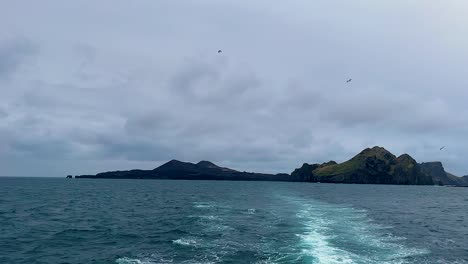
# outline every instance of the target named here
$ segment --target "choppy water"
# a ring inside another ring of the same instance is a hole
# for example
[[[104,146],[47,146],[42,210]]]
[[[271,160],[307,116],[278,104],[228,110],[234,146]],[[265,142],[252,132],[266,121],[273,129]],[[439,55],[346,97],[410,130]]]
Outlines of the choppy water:
[[[468,263],[468,188],[455,188],[423,186],[346,185],[260,182],[174,181],[138,180],[105,180],[34,178],[0,178],[0,263],[176,263]]]

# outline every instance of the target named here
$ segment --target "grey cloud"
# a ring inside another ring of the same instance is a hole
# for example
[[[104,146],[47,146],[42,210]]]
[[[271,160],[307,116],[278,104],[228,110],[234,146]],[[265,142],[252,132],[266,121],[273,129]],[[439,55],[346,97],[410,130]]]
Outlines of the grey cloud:
[[[203,102],[222,100],[226,103],[240,97],[250,89],[254,89],[260,85],[260,81],[253,73],[246,70],[233,69],[228,59],[219,54],[219,58],[208,59],[196,58],[187,59],[183,65],[181,70],[174,75],[169,83],[169,89],[177,95],[183,97],[188,100],[197,100]]]
[[[18,156],[25,157],[41,159],[62,159],[70,156],[73,146],[67,140],[47,139],[43,139],[39,140],[35,139],[15,139],[15,141],[9,141],[9,148],[14,151],[14,154]]]
[[[175,156],[174,150],[174,146],[165,146],[165,144],[157,141],[157,140],[140,139],[118,138],[107,138],[101,137],[97,144],[97,154],[103,158],[110,159],[122,158],[126,160],[135,161],[153,161],[164,160],[171,156]]]
[[[0,108],[0,119],[8,117],[8,112],[1,107]]]
[[[468,118],[464,115],[459,115],[453,116],[450,113],[458,112],[459,110],[441,101],[437,98],[429,98],[415,94],[404,94],[392,96],[381,96],[386,94],[386,91],[380,91],[380,94],[368,94],[365,96],[352,94],[350,95],[326,100],[323,106],[318,110],[321,114],[321,120],[335,121],[343,127],[373,125],[390,129],[397,129],[403,131],[418,133],[430,133],[445,130],[449,127],[456,130],[467,130]]]
[[[25,39],[18,38],[16,39],[0,41],[0,78],[7,78],[18,69],[25,60],[30,56],[34,54],[39,48],[31,42]]]
[[[81,61],[78,65],[77,70],[77,74],[81,79],[88,80],[96,79],[98,77],[96,73],[91,72],[90,69],[93,63],[95,62],[97,54],[97,50],[93,47],[89,45],[80,43],[82,44],[77,44],[74,48],[77,54],[81,59]]]

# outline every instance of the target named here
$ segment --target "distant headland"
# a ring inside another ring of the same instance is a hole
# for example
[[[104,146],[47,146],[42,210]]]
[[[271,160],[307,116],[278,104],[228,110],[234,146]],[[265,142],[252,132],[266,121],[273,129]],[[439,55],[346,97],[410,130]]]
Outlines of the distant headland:
[[[338,163],[331,161],[321,164],[310,164],[306,163],[289,174],[269,174],[237,171],[232,169],[218,166],[208,161],[201,161],[197,164],[172,160],[152,170],[142,170],[114,171],[99,173],[95,175],[81,175],[74,178],[113,179],[161,179],[184,180],[220,180],[243,181],[276,181],[299,182],[343,183],[356,184],[385,184],[408,185],[435,185],[468,186],[468,176],[458,177],[445,171],[441,162],[433,162],[417,163],[408,153],[397,157],[384,148],[376,146],[372,148],[367,148],[346,162]]]

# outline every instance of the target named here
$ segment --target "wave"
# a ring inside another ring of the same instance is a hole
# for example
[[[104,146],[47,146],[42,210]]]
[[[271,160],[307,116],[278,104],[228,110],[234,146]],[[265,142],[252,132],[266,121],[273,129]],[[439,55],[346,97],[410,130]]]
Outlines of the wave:
[[[196,216],[192,216],[190,217],[194,217],[204,220],[219,220],[219,216],[209,215],[200,215]]]
[[[171,241],[175,244],[176,244],[184,246],[196,246],[200,243],[196,240],[192,238],[181,238]]]
[[[216,207],[216,203],[212,202],[194,202],[193,205],[194,203],[193,207],[195,208],[204,209],[208,209]]]
[[[256,213],[256,209],[248,209],[247,212],[249,214],[255,214]]]
[[[122,257],[124,258],[120,258],[115,261],[118,264],[151,264],[162,263],[160,262],[154,262],[150,260],[146,259],[131,258],[127,257]]]

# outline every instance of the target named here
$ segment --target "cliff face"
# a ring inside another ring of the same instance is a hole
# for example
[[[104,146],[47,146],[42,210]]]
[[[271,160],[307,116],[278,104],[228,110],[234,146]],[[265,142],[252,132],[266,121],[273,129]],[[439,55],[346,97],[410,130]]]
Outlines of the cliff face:
[[[304,163],[301,168],[295,169],[291,174],[291,179],[292,181],[305,182],[313,182],[313,174],[312,172],[320,166],[319,164],[315,164],[309,165],[311,164]]]
[[[422,172],[418,163],[412,158],[406,154],[397,157],[385,149],[380,147],[375,147],[366,149],[348,161],[340,164],[333,162],[325,163],[320,165],[316,164],[312,165],[304,164],[301,168],[294,171],[291,176],[314,182],[343,183],[376,184],[393,184],[416,185],[428,185],[433,184],[432,178]]]
[[[468,185],[468,177],[464,176],[465,177],[458,177],[445,171],[445,170],[441,162],[426,162],[420,164],[422,170],[425,174],[429,175],[433,178],[434,184],[443,185],[449,185],[464,186]]]
[[[421,168],[417,162],[413,158],[407,154],[403,154],[397,158],[395,167],[392,174],[397,184],[406,184],[427,185],[434,184],[432,177],[431,177],[426,174],[422,172]]]

